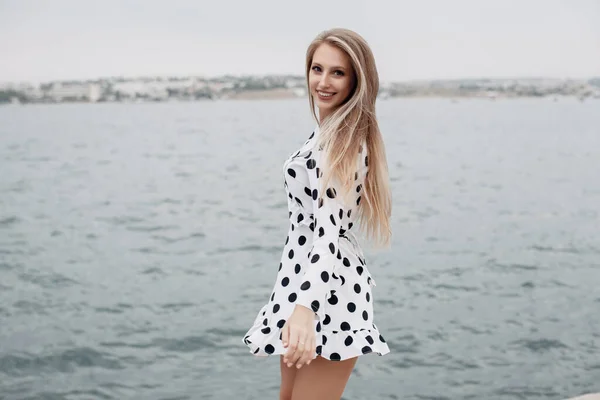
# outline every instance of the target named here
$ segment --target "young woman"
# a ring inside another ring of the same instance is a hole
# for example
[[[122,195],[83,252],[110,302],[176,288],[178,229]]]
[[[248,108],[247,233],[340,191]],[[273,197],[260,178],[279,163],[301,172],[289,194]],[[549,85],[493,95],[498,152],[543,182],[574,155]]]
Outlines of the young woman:
[[[333,29],[320,33],[309,46],[306,55],[306,70],[310,109],[318,125],[303,146],[286,160],[283,165],[284,185],[288,199],[290,226],[274,288],[267,303],[260,310],[243,341],[256,356],[280,355],[281,381],[280,398],[297,400],[340,399],[358,356],[371,353],[383,355],[390,351],[374,322],[372,288],[376,285],[369,271],[361,248],[354,234],[359,224],[368,237],[385,246],[389,245],[391,205],[388,171],[384,145],[376,120],[375,103],[379,88],[379,79],[373,55],[366,41],[355,32],[345,29]]]

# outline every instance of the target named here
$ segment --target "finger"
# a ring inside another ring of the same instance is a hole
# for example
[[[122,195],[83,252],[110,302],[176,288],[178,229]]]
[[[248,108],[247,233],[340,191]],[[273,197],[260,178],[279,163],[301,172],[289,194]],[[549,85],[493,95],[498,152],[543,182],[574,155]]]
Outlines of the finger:
[[[286,322],[283,327],[282,330],[282,341],[283,347],[287,349],[287,348],[289,344],[289,326]],[[284,363],[287,363],[289,358],[289,351],[285,351],[284,354]]]
[[[295,329],[294,329],[290,327],[289,330],[289,339],[287,351],[287,359],[286,364],[287,362],[288,367],[295,363],[295,361],[297,357],[296,353],[298,344],[298,336]]]
[[[307,365],[309,365],[312,360],[316,357],[316,338],[317,337],[313,336],[310,350],[309,357],[308,362],[307,360]]]
[[[313,354],[314,344],[314,339],[313,335],[307,335],[306,341],[306,345],[300,361],[300,367],[304,365],[308,365],[308,364],[311,359]]]
[[[291,361],[293,364],[297,364],[302,358],[304,351],[306,347],[306,343],[305,334],[301,333],[298,333],[298,337],[296,350],[293,357]]]
[[[311,335],[307,334],[306,333],[303,337],[304,344],[303,349],[297,362],[297,368],[299,368],[303,366],[307,362],[309,358],[308,357],[309,350],[312,344],[312,339]]]
[[[282,343],[284,348],[287,347],[289,338],[289,326],[287,322],[284,325],[283,329],[282,327]]]

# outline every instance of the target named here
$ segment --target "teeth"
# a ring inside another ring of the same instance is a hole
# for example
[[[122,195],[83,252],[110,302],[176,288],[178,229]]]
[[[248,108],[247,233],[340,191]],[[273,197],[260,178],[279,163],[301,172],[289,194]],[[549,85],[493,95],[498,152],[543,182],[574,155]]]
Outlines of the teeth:
[[[333,95],[334,94],[327,94],[329,93],[321,92],[319,90],[318,94],[324,97],[329,97]]]

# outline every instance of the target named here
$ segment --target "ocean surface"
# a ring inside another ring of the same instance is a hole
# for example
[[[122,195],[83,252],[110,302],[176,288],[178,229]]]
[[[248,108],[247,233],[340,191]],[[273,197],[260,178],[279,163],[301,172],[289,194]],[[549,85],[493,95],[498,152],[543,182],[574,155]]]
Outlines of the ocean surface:
[[[161,399],[278,399],[279,359],[253,357],[241,341],[273,286],[287,231],[287,209],[281,168],[284,160],[308,138],[314,126],[306,99],[287,100],[138,104],[85,104],[0,106],[0,399]],[[368,264],[378,285],[374,288],[375,320],[392,350],[387,356],[361,356],[346,388],[344,400],[559,399],[600,390],[600,100],[552,99],[394,99],[378,101],[378,116],[386,144],[394,201],[392,246],[381,251],[363,244]]]

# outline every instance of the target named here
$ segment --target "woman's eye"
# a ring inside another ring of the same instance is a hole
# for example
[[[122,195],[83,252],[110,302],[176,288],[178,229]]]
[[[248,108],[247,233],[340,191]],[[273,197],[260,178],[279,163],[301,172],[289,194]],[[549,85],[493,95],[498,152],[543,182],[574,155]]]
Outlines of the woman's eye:
[[[333,72],[339,76],[344,76],[344,75],[343,71],[339,70],[337,70]],[[313,66],[312,69],[313,71],[320,72],[321,68],[318,66]]]

